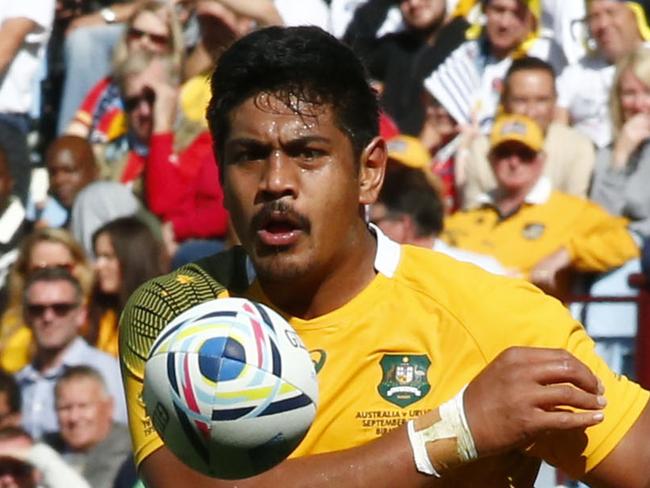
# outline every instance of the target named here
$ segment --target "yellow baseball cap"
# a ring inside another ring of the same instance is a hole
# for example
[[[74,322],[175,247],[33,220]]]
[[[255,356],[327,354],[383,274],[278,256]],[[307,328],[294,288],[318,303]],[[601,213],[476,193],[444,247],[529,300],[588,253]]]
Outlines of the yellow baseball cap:
[[[427,167],[431,161],[431,157],[427,149],[418,138],[406,135],[399,135],[387,140],[388,158],[406,166],[411,168],[422,169]]]
[[[496,120],[493,126],[490,137],[490,144],[491,150],[503,143],[513,141],[519,142],[537,153],[543,148],[544,138],[541,130],[538,124],[533,120],[527,116],[512,114],[502,114]]]

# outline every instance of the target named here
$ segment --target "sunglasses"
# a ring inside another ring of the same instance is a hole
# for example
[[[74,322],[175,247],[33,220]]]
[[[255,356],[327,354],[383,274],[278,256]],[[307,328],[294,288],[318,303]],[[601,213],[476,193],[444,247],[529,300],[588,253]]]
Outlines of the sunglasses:
[[[43,304],[30,304],[32,303],[26,305],[26,310],[29,315],[33,317],[39,317],[43,315],[47,311],[45,310],[51,309],[57,317],[63,317],[69,314],[73,310],[79,307],[79,303],[75,302],[74,303],[68,302],[57,302],[59,303]]]
[[[537,157],[537,153],[531,149],[523,146],[514,146],[504,145],[504,146],[493,149],[492,152],[493,157],[497,159],[505,159],[510,157],[514,155],[518,156],[521,161],[526,162],[532,162]]]
[[[146,87],[142,90],[141,94],[128,97],[124,97],[123,102],[125,111],[130,112],[137,108],[142,102],[146,102],[149,105],[153,105],[156,99],[156,93],[150,88]]]
[[[134,27],[128,28],[127,36],[129,41],[138,40],[146,36],[152,43],[162,47],[167,45],[169,41],[169,37],[167,35],[155,34],[148,32],[142,30]]]
[[[40,264],[35,264],[29,267],[29,272],[39,271],[45,269],[61,269],[70,272],[74,271],[75,263],[48,264],[42,263]]]

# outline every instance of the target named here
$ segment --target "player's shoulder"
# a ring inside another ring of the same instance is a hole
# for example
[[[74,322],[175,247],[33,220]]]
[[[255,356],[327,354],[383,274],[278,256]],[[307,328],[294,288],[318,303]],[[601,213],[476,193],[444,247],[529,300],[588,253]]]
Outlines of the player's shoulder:
[[[177,316],[195,305],[217,298],[226,290],[243,291],[248,285],[246,265],[247,259],[244,250],[238,247],[183,266],[172,272],[145,282],[129,298],[120,319],[120,356],[127,365],[137,368],[145,358],[153,341],[164,327]]]
[[[444,254],[411,246],[402,246],[403,253],[400,271],[395,278],[436,304],[446,314],[454,318],[453,322],[463,327],[489,358],[506,347],[515,345],[545,347],[563,347],[579,326],[559,301],[545,294],[535,286],[522,279],[496,275],[469,263],[464,263]]]
[[[242,248],[236,247],[185,265],[167,274],[151,279],[139,287],[133,294],[128,305],[143,306],[145,301],[152,300],[161,304],[177,305],[184,301],[200,302],[213,298],[226,289],[244,290],[248,283],[246,268],[246,256]]]

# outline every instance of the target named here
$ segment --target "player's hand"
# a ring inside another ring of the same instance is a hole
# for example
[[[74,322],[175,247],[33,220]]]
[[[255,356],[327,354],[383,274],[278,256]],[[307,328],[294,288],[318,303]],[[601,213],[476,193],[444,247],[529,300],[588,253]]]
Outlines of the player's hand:
[[[464,405],[467,419],[479,456],[485,456],[528,445],[534,441],[538,435],[559,430],[581,429],[600,423],[603,418],[602,410],[605,405],[602,384],[586,366],[567,351],[559,349],[513,347],[503,352],[478,375],[467,387],[464,398]]]

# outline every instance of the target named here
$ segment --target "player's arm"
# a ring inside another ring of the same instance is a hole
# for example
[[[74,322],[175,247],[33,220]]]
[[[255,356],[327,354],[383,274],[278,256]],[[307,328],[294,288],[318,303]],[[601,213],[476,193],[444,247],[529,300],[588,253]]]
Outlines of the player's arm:
[[[592,486],[614,486],[622,488],[633,487],[643,487],[650,488],[650,470],[640,467],[646,467],[650,465],[650,448],[648,448],[648,439],[650,439],[650,406],[647,404],[641,415],[613,451],[586,476],[585,480]]]
[[[599,381],[584,364],[564,350],[552,349],[512,348],[501,354],[470,383],[464,393],[464,412],[478,458],[526,446],[540,433],[558,430],[584,429],[601,421],[604,402]],[[164,447],[155,450],[140,463],[140,472],[148,487],[157,488],[177,486],[181,483],[194,488],[236,486],[240,487],[281,486],[436,486],[448,471],[459,468],[472,459],[463,459],[459,452],[460,442],[438,434],[456,428],[444,422],[443,406],[415,419],[413,426],[419,440],[428,439],[420,444],[418,466],[422,466],[424,456],[442,477],[419,473],[414,456],[414,448],[406,427],[402,427],[368,444],[347,450],[289,460],[263,474],[243,481],[231,482],[207,478],[186,467]],[[568,406],[581,411],[558,411],[557,405]]]
[[[16,55],[27,35],[39,26],[35,21],[25,17],[16,17],[7,19],[0,25],[0,38],[2,41],[0,44],[0,78],[4,75]]]

